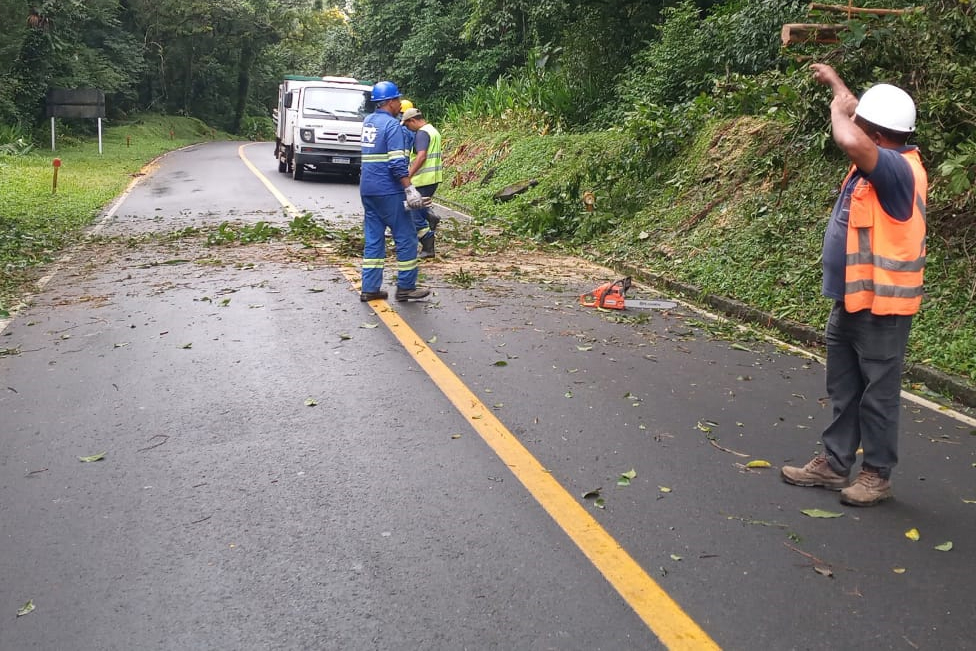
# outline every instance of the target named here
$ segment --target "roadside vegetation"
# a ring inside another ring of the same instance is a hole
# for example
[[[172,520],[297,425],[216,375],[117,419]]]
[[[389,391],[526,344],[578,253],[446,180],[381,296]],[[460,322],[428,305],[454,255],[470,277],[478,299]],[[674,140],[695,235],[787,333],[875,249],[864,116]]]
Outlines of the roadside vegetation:
[[[210,139],[220,135],[196,119],[150,115],[106,128],[103,135],[103,152],[99,155],[97,140],[90,133],[61,135],[56,142],[56,151],[51,151],[49,142],[44,146],[29,145],[23,135],[13,129],[0,129],[0,316],[6,315],[35,274],[37,266],[54,260],[62,249],[74,241],[79,234],[112,199],[118,196],[147,163],[162,153],[192,143]],[[56,157],[61,162],[55,191],[53,162]]]

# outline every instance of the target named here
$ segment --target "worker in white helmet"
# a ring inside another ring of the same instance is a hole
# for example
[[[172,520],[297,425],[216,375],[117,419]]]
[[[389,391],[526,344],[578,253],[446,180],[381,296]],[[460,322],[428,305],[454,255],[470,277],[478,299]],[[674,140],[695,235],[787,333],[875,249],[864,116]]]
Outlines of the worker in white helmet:
[[[917,147],[906,144],[916,125],[915,101],[903,90],[888,84],[873,85],[858,100],[829,64],[812,64],[814,80],[832,89],[830,112],[833,139],[852,161],[825,232],[823,251],[823,294],[834,302],[827,326],[826,385],[832,405],[832,421],[821,434],[825,452],[801,467],[783,466],[782,479],[790,484],[840,490],[842,503],[857,506],[870,506],[892,497],[890,475],[898,460],[897,445],[902,369],[913,316],[921,305],[926,249],[927,176]],[[852,482],[848,479],[860,448],[864,448],[861,469]]]

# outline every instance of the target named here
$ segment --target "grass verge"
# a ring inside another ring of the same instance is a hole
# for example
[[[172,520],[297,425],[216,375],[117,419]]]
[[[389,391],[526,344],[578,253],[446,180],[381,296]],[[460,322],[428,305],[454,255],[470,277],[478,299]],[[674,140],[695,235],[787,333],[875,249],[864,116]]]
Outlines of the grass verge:
[[[189,118],[145,115],[124,123],[110,126],[103,132],[102,153],[98,151],[97,139],[65,137],[59,141],[55,152],[39,148],[21,155],[0,155],[0,316],[6,315],[30,286],[37,266],[49,262],[86,227],[91,223],[107,204],[121,192],[144,165],[162,153],[193,143],[222,136],[200,121]],[[56,157],[61,161],[55,191],[53,162]]]

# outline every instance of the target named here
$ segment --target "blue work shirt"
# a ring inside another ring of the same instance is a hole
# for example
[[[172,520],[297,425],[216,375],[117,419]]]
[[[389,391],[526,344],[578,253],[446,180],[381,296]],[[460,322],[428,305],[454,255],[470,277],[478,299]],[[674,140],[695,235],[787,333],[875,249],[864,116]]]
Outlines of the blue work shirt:
[[[408,162],[400,122],[384,109],[378,109],[373,113],[367,116],[363,123],[361,146],[362,154],[362,163],[360,183],[360,193],[364,196],[384,196],[405,192],[400,180],[408,175]]]

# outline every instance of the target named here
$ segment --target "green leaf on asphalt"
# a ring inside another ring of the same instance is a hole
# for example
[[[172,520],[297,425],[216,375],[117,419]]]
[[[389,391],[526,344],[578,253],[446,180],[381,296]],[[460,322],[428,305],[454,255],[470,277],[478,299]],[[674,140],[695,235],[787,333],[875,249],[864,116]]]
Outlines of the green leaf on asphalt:
[[[629,471],[625,472],[620,475],[617,481],[617,486],[628,486],[631,484],[631,480],[637,476],[636,470],[632,469]]]
[[[463,436],[462,435],[457,433],[451,435],[451,439],[459,439]]]
[[[360,325],[360,328],[371,329],[377,328],[379,325],[379,323],[364,323]]]
[[[191,349],[193,344],[191,343],[184,344],[181,348],[184,349]]]
[[[317,401],[310,397],[305,399],[304,404],[306,406],[312,407],[318,405]]]
[[[913,541],[917,541],[920,540],[920,533],[917,528],[913,528],[905,532],[905,537]]]
[[[670,558],[675,561],[682,561],[684,557],[672,553],[671,555],[670,553]]]
[[[711,427],[708,426],[699,421],[696,426],[698,429],[706,433],[710,433],[712,431]]]
[[[577,350],[585,352],[585,351],[589,351],[593,349],[593,346],[577,346]]]
[[[748,468],[771,468],[771,463],[765,460],[761,460],[757,459],[758,460],[753,460],[747,463],[746,466]]]
[[[838,518],[843,516],[843,513],[833,512],[820,509],[805,509],[800,512],[810,517],[817,518]]]
[[[571,391],[567,391],[564,395],[564,397],[568,398],[572,398],[573,397],[573,393]]]
[[[598,497],[594,502],[594,506],[601,509],[605,509],[605,499],[601,497]]]
[[[437,335],[433,336],[429,339],[427,341],[428,344],[433,344],[437,342]]]
[[[344,333],[340,333],[339,336],[340,340],[343,341],[349,340],[352,338],[350,334]]]
[[[106,452],[102,452],[90,456],[78,457],[79,461],[87,463],[92,462],[103,460],[107,454]]]
[[[747,347],[741,344],[736,343],[732,343],[729,347],[730,349],[743,351],[748,352],[755,352]]]
[[[953,544],[950,540],[935,546],[934,549],[945,552],[949,551],[953,549]]]
[[[601,493],[602,487],[590,490],[582,494],[582,499],[593,499],[599,497]]]
[[[326,291],[322,288],[308,288],[308,291],[312,293],[320,293]]]
[[[969,504],[976,504],[976,500],[972,500],[962,499],[963,502]]]
[[[35,610],[35,606],[32,600],[29,600],[17,611],[16,616],[19,617],[26,615]]]
[[[221,307],[225,307],[229,305],[231,301],[231,299],[230,298],[226,298],[221,300],[218,304]]]
[[[663,493],[671,493],[672,491],[671,487],[661,486],[659,484],[659,491]]]
[[[498,360],[492,365],[499,367],[504,367],[508,365],[507,361],[502,360]]]

